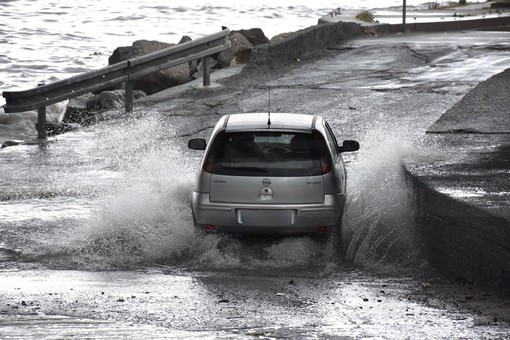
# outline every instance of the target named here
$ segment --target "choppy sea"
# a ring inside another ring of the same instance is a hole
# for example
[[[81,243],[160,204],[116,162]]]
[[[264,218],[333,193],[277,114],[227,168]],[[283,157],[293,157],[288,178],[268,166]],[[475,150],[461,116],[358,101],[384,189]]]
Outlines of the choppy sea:
[[[158,40],[177,43],[184,34],[194,38],[220,31],[222,25],[234,29],[261,28],[269,38],[283,32],[295,31],[316,24],[319,18],[336,8],[353,9],[368,9],[380,7],[402,6],[402,0],[325,0],[321,1],[253,0],[248,2],[229,0],[201,1],[197,0],[121,0],[113,1],[91,0],[78,1],[70,0],[47,1],[39,0],[0,0],[0,16],[2,23],[0,27],[0,91],[29,89],[41,82],[49,82],[62,79],[84,72],[106,66],[108,58],[116,47],[131,45],[133,41],[140,39]],[[407,6],[422,5],[425,0],[407,0]],[[5,102],[0,96],[0,106]]]

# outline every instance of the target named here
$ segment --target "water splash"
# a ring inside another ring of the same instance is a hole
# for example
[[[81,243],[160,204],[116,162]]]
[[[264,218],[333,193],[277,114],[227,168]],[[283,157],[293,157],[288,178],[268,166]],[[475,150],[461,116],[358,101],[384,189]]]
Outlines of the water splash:
[[[362,265],[380,267],[391,263],[411,264],[418,260],[419,248],[417,244],[413,209],[412,194],[407,187],[405,182],[401,159],[405,155],[416,150],[417,145],[413,143],[412,139],[400,125],[398,131],[387,126],[370,129],[361,142],[362,147],[357,160],[349,169],[348,200],[343,222],[343,244],[345,248],[345,259]]]
[[[77,164],[97,163],[97,177],[106,170],[117,175],[94,179],[89,170],[78,189],[94,188],[94,195],[87,202],[87,214],[66,218],[63,211],[61,217],[37,222],[25,221],[27,226],[26,240],[12,234],[13,246],[22,249],[22,261],[31,261],[61,268],[95,270],[146,268],[153,265],[160,265],[201,270],[283,270],[302,269],[330,271],[341,263],[339,238],[335,235],[326,240],[308,236],[275,238],[267,237],[240,237],[228,235],[207,235],[194,229],[190,206],[194,174],[200,155],[185,149],[186,141],[180,138],[156,115],[107,123],[95,127],[94,144],[87,147],[88,152],[77,155],[80,160]],[[411,203],[402,176],[400,158],[414,146],[405,134],[388,133],[389,129],[373,128],[362,140],[362,149],[349,164],[349,197],[343,223],[343,251],[347,261],[359,264],[382,264],[396,260],[401,262],[413,256],[414,239]],[[77,166],[71,158],[65,161],[73,171]],[[55,143],[52,148],[58,150],[59,144]]]
[[[129,165],[131,169],[125,175],[120,188],[115,188],[113,192],[101,199],[95,216],[86,222],[88,226],[77,242],[85,241],[84,245],[79,247],[79,253],[98,262],[122,266],[128,266],[143,263],[156,263],[170,258],[177,259],[187,255],[191,251],[194,237],[189,206],[189,197],[191,190],[191,183],[187,169],[179,160],[183,156],[171,148],[146,151],[138,161]]]
[[[86,269],[132,268],[143,267],[157,264],[190,268],[215,270],[296,267],[322,265],[330,256],[332,247],[325,246],[324,242],[307,236],[275,239],[268,237],[236,237],[229,235],[208,235],[194,228],[190,205],[190,200],[196,167],[200,156],[184,149],[185,141],[175,137],[175,133],[168,128],[161,119],[155,115],[104,125],[105,129],[96,138],[95,157],[103,160],[103,166],[117,171],[119,175],[114,184],[106,188],[90,218],[82,221],[80,226],[70,231],[69,240],[64,239],[62,248],[68,247],[73,256],[68,262]]]

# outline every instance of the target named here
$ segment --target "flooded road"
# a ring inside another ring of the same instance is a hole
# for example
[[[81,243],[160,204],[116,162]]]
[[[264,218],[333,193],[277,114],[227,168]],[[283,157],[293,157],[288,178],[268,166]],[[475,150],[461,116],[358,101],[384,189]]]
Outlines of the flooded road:
[[[148,268],[144,270],[114,272],[38,271],[25,271],[16,274],[17,280],[10,279],[5,271],[0,277],[3,291],[10,291],[2,308],[1,331],[4,338],[207,338],[287,338],[398,339],[420,338],[427,339],[503,339],[508,334],[504,324],[488,326],[488,321],[481,317],[473,317],[457,311],[449,311],[448,305],[431,295],[419,302],[413,301],[413,295],[423,295],[412,281],[404,278],[379,277],[347,268],[335,268],[331,274],[303,270],[298,273],[243,273],[226,271],[178,273],[162,268]]]
[[[496,316],[471,311],[429,289],[440,282],[421,254],[421,240],[414,219],[411,195],[402,176],[400,158],[411,153],[425,152],[438,146],[421,144],[420,136],[443,113],[475,85],[510,66],[509,34],[504,32],[459,33],[376,37],[348,41],[316,60],[270,70],[255,70],[224,80],[222,87],[208,90],[190,90],[171,100],[152,100],[139,105],[131,115],[55,137],[46,144],[9,147],[0,150],[0,338],[87,338],[256,338],[497,339],[510,337],[509,325]],[[189,137],[207,137],[219,116],[227,113],[268,111],[267,87],[271,87],[271,111],[321,114],[329,121],[338,139],[359,139],[361,152],[346,156],[349,194],[340,242],[334,237],[326,241],[307,236],[273,239],[195,233],[188,204],[195,170],[202,154],[185,148]],[[459,290],[464,300],[473,300],[476,294],[454,284],[451,290]]]

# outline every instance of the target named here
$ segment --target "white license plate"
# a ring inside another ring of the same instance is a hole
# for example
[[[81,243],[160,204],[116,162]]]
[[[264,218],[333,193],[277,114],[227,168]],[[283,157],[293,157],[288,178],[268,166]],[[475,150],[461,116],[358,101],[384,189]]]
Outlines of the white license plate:
[[[295,220],[295,210],[238,210],[238,222],[245,226],[288,226],[293,224]]]

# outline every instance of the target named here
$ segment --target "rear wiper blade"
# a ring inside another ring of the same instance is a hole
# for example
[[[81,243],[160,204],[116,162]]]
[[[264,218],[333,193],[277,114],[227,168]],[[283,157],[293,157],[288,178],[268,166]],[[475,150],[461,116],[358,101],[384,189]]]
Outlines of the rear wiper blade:
[[[241,170],[246,171],[261,172],[266,173],[269,171],[267,170],[262,168],[252,167],[221,167],[221,169],[230,170]]]

